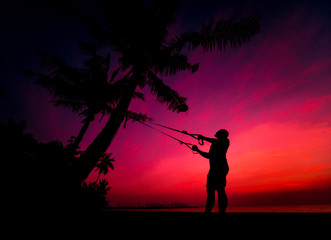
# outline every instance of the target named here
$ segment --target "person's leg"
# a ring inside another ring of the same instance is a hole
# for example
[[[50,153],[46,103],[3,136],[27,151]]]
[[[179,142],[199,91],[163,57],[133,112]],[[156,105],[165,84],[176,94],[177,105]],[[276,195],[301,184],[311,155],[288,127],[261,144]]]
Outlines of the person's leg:
[[[225,188],[222,188],[217,191],[218,193],[218,207],[219,213],[225,213],[228,203],[227,194],[226,196]]]
[[[210,213],[211,212],[215,202],[215,189],[211,188],[207,188],[207,194],[206,207],[205,211],[206,213]]]

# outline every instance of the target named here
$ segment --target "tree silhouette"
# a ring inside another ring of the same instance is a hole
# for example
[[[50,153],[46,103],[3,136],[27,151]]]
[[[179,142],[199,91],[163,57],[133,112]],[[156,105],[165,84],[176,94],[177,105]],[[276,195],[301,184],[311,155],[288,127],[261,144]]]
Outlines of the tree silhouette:
[[[87,208],[96,210],[101,209],[107,207],[108,201],[107,203],[106,197],[107,193],[111,188],[108,183],[107,180],[103,179],[98,182],[92,182],[88,183],[84,182],[82,186],[85,191],[84,193],[83,206],[85,206],[85,210]]]
[[[116,161],[115,160],[114,158],[111,158],[112,153],[104,153],[104,154],[100,159],[98,163],[96,165],[96,169],[98,172],[98,176],[95,182],[98,182],[99,179],[101,174],[107,175],[108,171],[110,167],[113,171],[114,169],[114,167],[112,162]]]
[[[13,207],[23,210],[27,206],[34,211],[38,211],[44,207],[53,207],[58,206],[59,208],[68,206],[70,197],[74,195],[79,199],[80,186],[70,183],[71,176],[68,175],[68,167],[75,157],[58,141],[54,141],[47,143],[38,142],[33,135],[25,132],[26,122],[19,122],[9,119],[7,123],[0,123],[0,149],[3,168],[9,170],[4,172],[5,177],[7,175],[10,180],[6,186],[6,191],[11,200],[10,205],[17,205]]]
[[[117,103],[125,84],[126,79],[125,77],[114,83],[118,70],[114,71],[110,79],[108,79],[108,73],[110,65],[110,58],[109,53],[106,57],[96,54],[96,48],[90,43],[85,43],[81,42],[82,53],[83,52],[90,57],[84,64],[83,68],[74,67],[67,64],[64,59],[39,49],[35,50],[39,58],[39,63],[42,74],[27,70],[21,70],[27,76],[32,76],[36,78],[36,83],[47,89],[52,94],[53,98],[52,103],[56,106],[61,106],[70,108],[74,114],[78,114],[84,117],[82,121],[83,124],[77,136],[71,138],[69,146],[75,153],[90,124],[95,118],[96,114],[110,115]],[[126,117],[130,119],[137,119],[144,122],[148,117],[144,114],[131,112],[126,113]],[[135,92],[133,96],[143,99],[143,94]]]
[[[235,17],[228,20],[210,20],[207,24],[203,24],[200,32],[192,31],[182,33],[173,39],[167,40],[169,27],[175,23],[174,13],[177,8],[177,1],[155,1],[147,5],[142,1],[123,1],[116,2],[100,1],[104,12],[105,24],[101,25],[77,9],[68,4],[64,6],[81,22],[88,25],[94,38],[98,39],[98,46],[108,45],[119,56],[118,60],[121,65],[120,70],[128,73],[127,83],[117,105],[105,126],[99,134],[79,158],[82,164],[82,171],[79,179],[81,183],[94,168],[98,160],[110,145],[124,119],[132,98],[137,87],[142,88],[149,86],[152,94],[156,96],[158,102],[167,105],[168,109],[178,113],[188,111],[186,99],[163,82],[162,76],[172,76],[179,72],[187,70],[193,73],[198,70],[199,64],[191,64],[188,60],[187,53],[200,47],[205,52],[210,52],[216,50],[223,50],[230,47],[241,46],[259,32],[259,22],[257,13],[250,14],[237,21]]]
[[[25,75],[36,77],[36,83],[47,89],[52,94],[53,98],[52,103],[56,106],[62,106],[70,108],[74,114],[78,114],[84,117],[82,121],[83,125],[77,136],[72,143],[72,148],[76,151],[91,122],[95,119],[96,114],[101,113],[105,114],[110,112],[115,100],[114,99],[114,93],[117,91],[112,91],[108,82],[109,56],[103,57],[95,54],[92,58],[87,61],[82,68],[76,68],[67,64],[64,59],[39,49],[35,49],[36,52],[39,58],[39,64],[41,68],[42,74],[26,70],[22,71]]]

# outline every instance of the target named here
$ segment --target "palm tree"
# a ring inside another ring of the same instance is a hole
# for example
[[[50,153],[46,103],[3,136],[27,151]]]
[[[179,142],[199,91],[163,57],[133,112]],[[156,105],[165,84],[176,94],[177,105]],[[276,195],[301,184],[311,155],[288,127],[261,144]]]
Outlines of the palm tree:
[[[39,49],[35,50],[39,58],[39,64],[43,73],[42,74],[27,70],[21,70],[25,75],[36,77],[36,83],[44,87],[52,94],[53,98],[52,103],[56,106],[61,106],[70,108],[74,114],[78,114],[84,117],[82,121],[83,124],[78,134],[68,146],[75,154],[90,124],[95,118],[95,116],[101,112],[102,116],[111,114],[120,96],[122,89],[125,85],[126,77],[114,83],[114,79],[118,73],[118,69],[114,71],[110,79],[108,81],[108,75],[110,58],[109,54],[105,57],[96,54],[96,50],[92,43],[81,43],[82,52],[90,56],[89,60],[85,62],[83,68],[77,68],[67,65],[64,59]],[[137,119],[144,122],[148,117],[144,114],[140,114],[129,111],[126,115],[128,119]],[[134,93],[135,97],[143,98],[142,93]]]
[[[82,121],[83,125],[71,146],[73,150],[77,149],[90,124],[94,119],[96,114],[108,111],[111,107],[111,97],[113,96],[107,80],[107,73],[109,66],[109,58],[104,58],[100,56],[96,56],[85,63],[83,68],[77,68],[67,65],[64,59],[41,50],[35,49],[36,52],[39,58],[39,64],[41,68],[42,74],[26,70],[21,71],[26,75],[36,77],[36,83],[47,89],[52,94],[53,98],[52,103],[56,106],[61,106],[70,108],[74,114],[78,114],[84,117]],[[100,94],[100,90],[105,92],[108,94]],[[98,65],[98,68],[94,68],[94,65]],[[98,64],[94,63],[98,60]],[[94,78],[97,74],[98,78]],[[104,97],[108,95],[108,99]]]
[[[163,82],[162,76],[172,76],[181,71],[187,70],[193,73],[198,70],[199,64],[191,64],[188,60],[187,53],[200,47],[205,52],[210,52],[214,50],[223,50],[229,47],[241,46],[259,32],[259,22],[257,13],[249,14],[238,21],[234,18],[227,20],[222,19],[218,21],[210,20],[207,24],[203,24],[200,32],[192,31],[183,33],[171,40],[167,40],[169,27],[175,22],[174,13],[177,7],[177,1],[154,1],[149,5],[141,1],[124,1],[112,2],[113,6],[108,1],[101,1],[105,14],[106,29],[75,8],[71,8],[71,12],[82,22],[89,26],[93,35],[98,39],[98,45],[107,45],[120,56],[118,60],[121,65],[121,70],[127,72],[128,80],[117,105],[105,126],[99,134],[80,157],[82,164],[82,170],[80,178],[81,183],[94,168],[98,160],[110,145],[124,119],[132,98],[137,87],[142,88],[149,86],[152,94],[157,97],[157,101],[168,106],[168,109],[178,113],[188,111],[186,99]]]
[[[115,160],[114,158],[111,158],[112,153],[104,153],[104,154],[100,159],[98,163],[96,165],[96,169],[98,172],[98,176],[95,182],[98,182],[99,179],[101,174],[107,175],[108,171],[110,167],[113,171],[114,169],[114,167],[112,162],[116,161]]]

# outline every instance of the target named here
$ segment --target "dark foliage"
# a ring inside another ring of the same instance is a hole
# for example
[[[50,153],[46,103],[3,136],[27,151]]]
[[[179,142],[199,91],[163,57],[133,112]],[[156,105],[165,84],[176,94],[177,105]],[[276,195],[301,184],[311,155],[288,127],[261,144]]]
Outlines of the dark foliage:
[[[92,182],[88,183],[84,182],[82,186],[84,190],[83,201],[85,201],[85,205],[90,207],[91,208],[96,210],[106,208],[108,203],[106,199],[107,192],[112,188],[108,186],[108,181],[104,179],[97,182]]]
[[[70,150],[57,141],[53,141],[48,143],[41,143],[36,140],[32,134],[25,133],[26,122],[17,122],[11,119],[6,123],[0,123],[0,144],[1,160],[5,170],[4,175],[7,182],[5,185],[5,204],[11,207],[13,211],[30,210],[36,212],[47,210],[48,212],[61,211],[65,212],[78,210],[80,211],[103,209],[107,204],[106,195],[110,188],[106,180],[93,184],[88,188],[84,186],[76,185],[74,171],[70,168],[77,160]],[[106,174],[105,166],[101,170]],[[93,194],[90,192],[93,185]]]

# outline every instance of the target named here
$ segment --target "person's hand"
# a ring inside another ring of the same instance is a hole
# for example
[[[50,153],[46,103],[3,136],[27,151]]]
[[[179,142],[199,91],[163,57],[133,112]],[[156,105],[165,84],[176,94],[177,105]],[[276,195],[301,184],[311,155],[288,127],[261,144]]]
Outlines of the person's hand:
[[[198,141],[199,145],[204,145],[204,139],[203,135],[199,134],[198,137]]]
[[[192,148],[193,151],[198,151],[199,150],[197,146],[195,145],[193,145]]]

